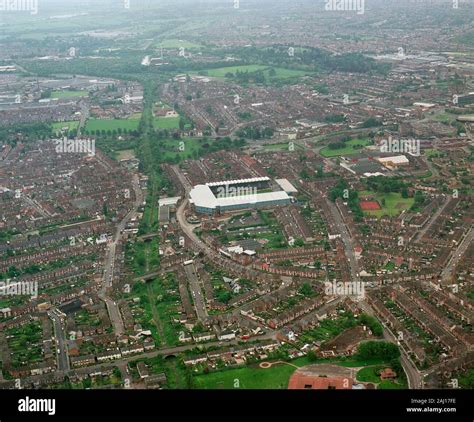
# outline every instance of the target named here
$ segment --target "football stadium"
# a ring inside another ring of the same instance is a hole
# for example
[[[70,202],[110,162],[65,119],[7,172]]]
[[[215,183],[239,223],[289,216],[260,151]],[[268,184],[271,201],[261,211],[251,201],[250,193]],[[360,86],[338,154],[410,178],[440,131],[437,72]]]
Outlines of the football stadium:
[[[257,177],[257,178],[245,179],[217,182],[213,182],[195,186],[191,191],[189,195],[190,202],[197,213],[214,214],[250,209],[289,205],[294,200],[290,195],[297,191],[287,180],[278,180],[273,183],[269,177]]]

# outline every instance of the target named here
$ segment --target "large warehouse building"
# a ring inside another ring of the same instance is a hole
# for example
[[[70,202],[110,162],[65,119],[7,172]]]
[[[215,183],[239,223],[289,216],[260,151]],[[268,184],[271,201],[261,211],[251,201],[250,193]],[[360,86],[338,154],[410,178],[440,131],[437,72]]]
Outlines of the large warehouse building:
[[[195,211],[199,213],[211,214],[248,209],[288,205],[293,201],[286,191],[273,191],[269,188],[271,180],[267,177],[260,177],[257,178],[208,183],[204,185],[198,185],[193,188],[190,193],[190,202],[193,206]]]

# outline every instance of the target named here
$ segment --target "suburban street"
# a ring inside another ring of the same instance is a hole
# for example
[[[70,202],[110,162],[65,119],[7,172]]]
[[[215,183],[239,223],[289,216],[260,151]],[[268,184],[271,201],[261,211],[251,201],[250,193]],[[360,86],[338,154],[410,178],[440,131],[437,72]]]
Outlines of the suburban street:
[[[335,204],[326,198],[326,202],[329,208],[334,219],[340,235],[344,245],[345,252],[349,265],[351,273],[351,277],[353,281],[360,281],[359,274],[358,265],[354,250],[353,245],[352,239],[348,230],[344,222],[340,213]]]
[[[403,368],[407,377],[409,389],[418,389],[423,388],[422,378],[423,379],[421,372],[417,369],[415,365],[409,357],[406,351],[402,345],[399,346],[401,353],[400,360]],[[383,334],[384,339],[392,343],[399,344],[397,338],[393,332],[383,323],[382,324],[384,329]],[[367,314],[375,317],[375,313],[368,303],[364,301],[358,303]]]
[[[196,271],[194,264],[191,264],[184,267],[189,283],[190,290],[198,318],[200,321],[204,321],[207,319],[208,315],[206,307],[205,299],[203,296],[199,280]]]
[[[143,194],[140,188],[138,176],[134,175],[132,181],[136,199],[132,210],[127,214],[117,227],[114,237],[108,244],[104,266],[104,270],[102,282],[102,287],[98,294],[100,298],[105,302],[111,322],[114,328],[114,332],[118,336],[122,335],[124,331],[124,325],[118,304],[107,295],[107,290],[112,288],[116,255],[117,244],[121,241],[123,231],[131,219],[136,216],[139,208],[143,202]]]
[[[452,197],[451,196],[447,196],[444,202],[438,209],[431,217],[430,220],[423,228],[418,234],[416,238],[416,241],[420,241],[425,235],[433,224],[443,212],[446,207],[448,206],[451,201]]]
[[[70,366],[68,354],[68,350],[65,335],[64,328],[63,330],[61,319],[56,310],[52,310],[47,313],[53,323],[54,330],[57,350],[56,351],[58,367],[58,371],[70,371]]]
[[[474,229],[471,227],[467,234],[458,246],[457,249],[452,252],[451,257],[448,263],[441,273],[441,279],[444,284],[450,284],[453,271],[470,245],[474,238]]]

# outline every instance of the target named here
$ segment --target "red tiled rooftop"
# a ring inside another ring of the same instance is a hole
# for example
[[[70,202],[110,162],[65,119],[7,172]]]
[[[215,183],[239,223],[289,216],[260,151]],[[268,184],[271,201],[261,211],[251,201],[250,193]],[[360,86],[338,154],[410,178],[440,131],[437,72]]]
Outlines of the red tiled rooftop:
[[[323,390],[334,389],[338,390],[345,389],[352,389],[353,382],[352,379],[345,377],[328,377],[312,376],[303,374],[297,371],[292,376],[289,382],[288,389],[310,389]]]

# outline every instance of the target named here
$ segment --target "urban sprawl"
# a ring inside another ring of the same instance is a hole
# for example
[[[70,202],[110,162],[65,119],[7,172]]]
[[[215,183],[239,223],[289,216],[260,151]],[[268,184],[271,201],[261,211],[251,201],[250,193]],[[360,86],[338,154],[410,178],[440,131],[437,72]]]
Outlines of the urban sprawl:
[[[185,0],[189,5],[124,6],[118,2],[102,7],[66,4],[62,11],[41,2],[23,10],[1,9],[0,45],[0,388],[111,389],[474,389],[474,229],[473,182],[474,160],[474,58],[473,3],[444,1],[288,2],[264,0],[208,3]]]

